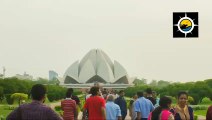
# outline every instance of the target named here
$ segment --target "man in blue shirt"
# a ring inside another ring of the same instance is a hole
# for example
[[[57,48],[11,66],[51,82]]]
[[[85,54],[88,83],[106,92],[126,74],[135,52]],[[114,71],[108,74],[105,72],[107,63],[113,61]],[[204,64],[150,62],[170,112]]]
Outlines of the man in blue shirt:
[[[125,99],[124,98],[124,94],[125,94],[123,90],[119,91],[119,96],[115,101],[116,104],[119,105],[119,106],[121,110],[122,120],[125,120],[125,118],[127,114],[127,104]]]
[[[106,106],[106,119],[109,120],[122,120],[120,107],[116,104],[114,102],[114,97],[111,93],[110,95],[108,95]]]
[[[143,92],[137,92],[138,97],[139,97],[135,102],[135,112],[137,112],[137,119],[135,120],[147,120],[148,118],[148,116],[150,113],[151,112],[154,110],[154,107],[151,101],[143,97]]]

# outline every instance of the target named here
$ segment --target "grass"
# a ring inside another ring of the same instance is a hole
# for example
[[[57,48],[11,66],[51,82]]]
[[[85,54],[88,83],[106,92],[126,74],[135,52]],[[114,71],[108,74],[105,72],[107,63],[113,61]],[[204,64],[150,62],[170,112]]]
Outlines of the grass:
[[[195,112],[194,110],[194,114],[199,115],[206,116],[206,114],[207,110],[196,110]]]
[[[0,109],[1,113],[0,111],[0,116],[4,118],[5,120],[6,118],[7,117],[9,113],[13,111],[13,109],[9,109],[10,107],[9,106],[17,107],[17,105],[0,105]],[[0,117],[0,119],[1,119],[1,118]]]

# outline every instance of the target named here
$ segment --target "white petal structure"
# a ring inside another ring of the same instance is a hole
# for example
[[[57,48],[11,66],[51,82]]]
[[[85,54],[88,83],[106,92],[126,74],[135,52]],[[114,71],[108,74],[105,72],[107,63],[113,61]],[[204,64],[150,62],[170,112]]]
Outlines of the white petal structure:
[[[122,65],[116,61],[115,60],[113,65],[113,62],[111,60],[102,50],[98,49],[92,49],[94,50],[90,50],[83,58],[80,62],[80,63],[77,61],[70,66],[66,71],[64,75],[62,83],[67,84],[80,84],[98,82],[103,83],[107,83],[114,84],[112,83],[119,84],[128,84],[128,76],[126,71]]]
[[[90,60],[87,60],[83,65],[80,72],[79,77],[79,83],[84,83],[88,81],[86,80],[88,80],[94,76],[96,75],[95,69]]]

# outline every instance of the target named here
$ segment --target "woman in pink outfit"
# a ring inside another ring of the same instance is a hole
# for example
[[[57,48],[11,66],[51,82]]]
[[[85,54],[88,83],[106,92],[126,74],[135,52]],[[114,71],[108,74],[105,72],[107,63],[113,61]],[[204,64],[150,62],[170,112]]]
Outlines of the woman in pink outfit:
[[[162,97],[161,99],[160,97],[159,106],[152,112],[151,112],[148,118],[148,120],[174,120],[174,116],[172,114],[169,110],[171,106],[172,100],[168,97]]]

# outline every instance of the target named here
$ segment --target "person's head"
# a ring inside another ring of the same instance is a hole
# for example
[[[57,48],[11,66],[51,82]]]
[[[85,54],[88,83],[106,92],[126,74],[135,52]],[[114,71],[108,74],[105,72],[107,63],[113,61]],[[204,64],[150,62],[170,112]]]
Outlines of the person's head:
[[[107,98],[107,101],[112,101],[110,102],[114,101],[114,95],[110,94],[109,94]]]
[[[94,85],[96,87],[100,87],[100,86],[99,82],[95,82]]]
[[[66,98],[70,98],[71,97],[73,93],[73,89],[72,88],[68,88],[66,94]]]
[[[133,97],[134,101],[135,100],[139,97],[138,96],[136,93]]]
[[[100,93],[100,91],[99,87],[93,86],[95,87],[93,87],[90,89],[90,93],[94,96],[101,94]]]
[[[169,97],[163,96],[165,97],[161,97],[159,103],[160,106],[155,109],[152,113],[152,118],[150,119],[154,120],[158,120],[159,118],[159,116],[163,109],[168,109],[168,111],[171,105],[172,101]]]
[[[37,84],[33,86],[30,93],[31,93],[32,99],[35,100],[44,102],[45,98],[46,91],[46,87],[44,85],[40,84]]]
[[[142,91],[138,91],[137,94],[138,97],[143,97],[143,92]]]
[[[123,97],[125,95],[124,90],[120,90],[119,92],[119,96]]]
[[[147,98],[145,97],[147,97],[147,93],[145,92],[143,92],[143,97]]]
[[[172,99],[166,96],[162,97],[161,96],[159,103],[159,104],[161,107],[166,109],[167,107],[167,109],[171,107],[172,100],[170,100]]]
[[[152,94],[152,89],[151,88],[148,88],[147,87],[146,92],[148,95]]]
[[[157,98],[157,94],[154,90],[152,93],[152,97],[155,98]]]
[[[178,104],[178,105],[182,106],[182,107],[186,105],[187,104],[188,96],[187,92],[183,91],[179,92],[177,97],[179,98],[177,98]]]

